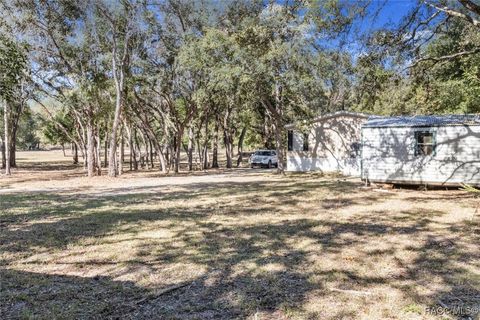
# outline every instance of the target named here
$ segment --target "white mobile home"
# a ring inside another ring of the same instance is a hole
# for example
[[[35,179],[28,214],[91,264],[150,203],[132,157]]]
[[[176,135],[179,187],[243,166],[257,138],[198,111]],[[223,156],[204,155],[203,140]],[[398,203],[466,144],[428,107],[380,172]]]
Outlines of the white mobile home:
[[[376,117],[372,117],[362,125],[362,179],[373,182],[437,185],[457,185],[461,183],[480,185],[480,115],[449,115],[447,116]]]
[[[360,154],[361,128],[362,124],[367,121],[368,115],[357,113],[342,111],[325,115],[318,117],[306,125],[302,125],[303,130],[297,126],[292,124],[286,126],[288,133],[287,171],[311,171],[338,172],[347,175],[360,176],[361,170]]]

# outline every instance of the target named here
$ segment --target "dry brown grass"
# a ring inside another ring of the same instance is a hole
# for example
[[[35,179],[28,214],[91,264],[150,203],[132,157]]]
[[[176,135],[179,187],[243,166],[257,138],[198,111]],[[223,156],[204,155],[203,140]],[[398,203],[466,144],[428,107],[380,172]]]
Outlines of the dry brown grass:
[[[435,316],[427,308],[442,305],[454,310],[458,307],[471,316],[480,309],[480,230],[478,217],[472,220],[476,200],[462,191],[424,191],[396,189],[385,192],[363,188],[359,181],[313,174],[277,176],[265,171],[235,170],[216,175],[203,175],[180,177],[160,177],[157,173],[131,174],[116,180],[102,178],[88,179],[81,177],[81,170],[67,168],[60,174],[40,167],[16,172],[13,178],[0,178],[0,315],[4,318],[95,318],[229,319],[234,318],[267,319],[374,319],[387,318],[412,319],[461,318],[460,313]],[[62,163],[54,161],[49,168]]]

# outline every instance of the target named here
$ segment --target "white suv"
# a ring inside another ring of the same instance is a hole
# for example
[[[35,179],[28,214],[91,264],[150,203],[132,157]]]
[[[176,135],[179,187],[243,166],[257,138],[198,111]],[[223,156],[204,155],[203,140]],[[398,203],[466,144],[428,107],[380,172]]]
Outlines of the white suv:
[[[272,168],[272,166],[278,167],[278,162],[277,155],[275,150],[258,150],[253,154],[252,154],[249,160],[251,168],[254,168],[255,166],[271,168]]]

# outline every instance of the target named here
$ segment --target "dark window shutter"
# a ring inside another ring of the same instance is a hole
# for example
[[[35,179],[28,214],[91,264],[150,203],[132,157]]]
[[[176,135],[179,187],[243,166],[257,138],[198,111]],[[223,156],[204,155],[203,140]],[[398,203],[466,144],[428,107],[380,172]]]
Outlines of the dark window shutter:
[[[292,130],[288,130],[288,151],[293,151],[293,132]]]
[[[309,146],[308,145],[308,134],[305,133],[303,136],[303,151],[308,151],[309,147],[308,149]]]

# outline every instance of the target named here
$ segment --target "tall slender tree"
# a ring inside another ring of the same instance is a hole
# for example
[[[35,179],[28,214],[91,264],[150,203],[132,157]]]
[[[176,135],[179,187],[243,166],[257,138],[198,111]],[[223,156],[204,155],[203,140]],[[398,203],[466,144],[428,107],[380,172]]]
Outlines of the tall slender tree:
[[[9,107],[16,94],[21,88],[21,82],[24,77],[27,64],[27,60],[23,48],[16,44],[15,41],[3,35],[0,35],[0,97],[4,105],[4,137],[3,141],[5,153],[5,175],[11,175],[11,150],[10,146],[11,144],[10,111]]]

